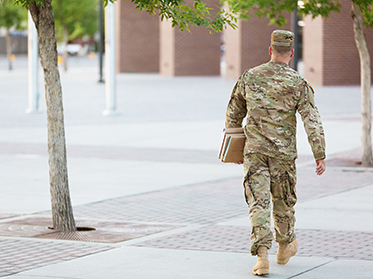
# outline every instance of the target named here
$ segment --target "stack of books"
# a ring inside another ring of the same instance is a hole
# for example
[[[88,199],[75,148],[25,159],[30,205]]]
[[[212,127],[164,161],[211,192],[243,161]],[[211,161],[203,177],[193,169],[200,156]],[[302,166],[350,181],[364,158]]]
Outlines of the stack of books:
[[[222,143],[219,154],[219,159],[224,163],[234,163],[243,161],[243,152],[246,138],[244,132],[244,128],[224,128],[224,134]]]

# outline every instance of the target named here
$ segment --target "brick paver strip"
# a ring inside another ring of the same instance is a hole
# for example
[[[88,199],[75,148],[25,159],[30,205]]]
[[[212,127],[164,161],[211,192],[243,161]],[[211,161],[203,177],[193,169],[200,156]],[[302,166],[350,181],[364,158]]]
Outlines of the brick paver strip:
[[[313,166],[309,167],[298,168],[297,173],[297,194],[299,202],[306,201],[340,193],[351,190],[373,185],[373,172],[369,171],[364,172],[358,171],[347,171],[337,168],[330,168],[321,176],[314,175],[315,170]]]
[[[52,242],[12,239],[0,239],[0,277],[6,276],[48,265],[74,259],[97,253],[114,249],[115,247],[93,244],[74,242],[69,243],[63,242]]]
[[[208,226],[187,232],[159,238],[131,245],[131,246],[175,249],[202,250],[210,251],[250,253],[250,227],[215,226]],[[311,230],[297,230],[296,232],[299,243],[299,247],[298,256],[314,256],[353,259],[368,260],[373,261],[373,233],[337,231]],[[276,254],[278,245],[274,242],[272,249],[270,250],[270,254]]]
[[[180,223],[213,224],[231,218],[233,218],[247,214],[248,210],[244,200],[243,194],[242,177],[237,177],[186,186],[132,196],[113,199],[86,205],[78,206],[74,208],[74,214],[80,218],[130,221],[141,222]],[[355,172],[353,173],[330,169],[321,177],[314,175],[314,168],[298,168],[298,176],[297,193],[299,202],[310,200],[370,185],[373,185],[373,172]]]
[[[74,212],[75,216],[84,219],[122,220],[138,222],[150,222],[182,224],[189,224],[193,223],[202,224],[212,224],[219,221],[243,215],[247,213],[247,208],[244,203],[243,197],[242,178],[233,178],[175,188],[132,196],[113,199],[86,205],[74,207]]]

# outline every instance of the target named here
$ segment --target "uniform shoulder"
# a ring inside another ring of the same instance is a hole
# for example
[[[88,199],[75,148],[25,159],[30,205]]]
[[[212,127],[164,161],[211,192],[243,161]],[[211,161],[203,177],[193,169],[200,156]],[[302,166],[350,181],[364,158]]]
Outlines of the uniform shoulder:
[[[264,64],[259,65],[249,69],[245,70],[246,71],[242,74],[242,78],[246,79],[250,76],[255,76],[264,72],[268,69],[268,63],[264,63]]]
[[[306,85],[310,84],[309,83],[299,72],[295,70],[290,67],[289,67],[286,69],[289,76],[290,75],[295,82],[296,83],[302,86]]]

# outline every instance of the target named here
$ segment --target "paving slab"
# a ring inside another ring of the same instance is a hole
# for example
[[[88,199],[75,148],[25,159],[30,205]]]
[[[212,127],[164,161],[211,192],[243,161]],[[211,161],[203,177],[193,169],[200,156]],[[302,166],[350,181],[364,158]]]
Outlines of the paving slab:
[[[151,278],[158,279],[195,279],[218,278],[225,279],[230,278],[234,279],[245,278],[259,278],[251,274],[251,268],[256,263],[256,258],[246,254],[180,250],[157,249],[143,248],[124,247],[120,248],[68,262],[52,265],[21,273],[17,275],[8,277],[9,278],[55,278],[84,279],[121,278],[146,279]],[[271,264],[270,268],[271,274],[265,278],[289,278],[307,271],[317,266],[333,261],[329,258],[305,257],[296,257],[292,258],[288,265],[280,266],[275,263],[275,256],[270,256],[270,260]]]
[[[315,200],[307,201],[300,203],[296,206],[296,216],[297,220],[296,227],[302,229],[314,229],[337,230],[359,231],[368,232],[373,232],[373,226],[372,222],[368,222],[373,214],[373,210],[370,197],[373,195],[373,185],[361,188],[347,191],[341,193],[320,198]]]
[[[68,158],[69,184],[73,206],[123,196],[155,191],[192,184],[242,175],[242,169],[238,166],[232,164],[227,166],[220,164],[198,164],[167,162],[153,162],[98,159]],[[28,157],[6,155],[0,157],[3,173],[1,177],[4,193],[0,198],[0,213],[15,213],[22,214],[50,210],[49,183],[47,157],[32,158]],[[20,173],[24,175],[15,175]]]
[[[319,279],[342,278],[352,278],[367,279],[371,279],[373,275],[373,265],[372,261],[366,261],[344,260],[339,260],[337,261],[333,261],[329,263],[309,271],[309,272],[300,275],[295,278],[302,279],[312,279],[316,278]]]

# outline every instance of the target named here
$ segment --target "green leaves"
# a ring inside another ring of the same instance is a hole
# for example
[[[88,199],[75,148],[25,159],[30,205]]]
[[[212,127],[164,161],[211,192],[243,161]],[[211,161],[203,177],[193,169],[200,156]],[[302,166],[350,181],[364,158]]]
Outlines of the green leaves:
[[[364,25],[367,27],[373,28],[373,5],[372,0],[353,0],[353,2],[359,6],[362,12],[362,14],[364,18]]]
[[[233,13],[240,14],[240,19],[248,19],[254,14],[260,17],[265,17],[270,19],[270,24],[276,24],[279,26],[283,26],[286,24],[286,20],[284,16],[284,12],[293,12],[297,7],[299,16],[305,16],[309,15],[313,18],[320,16],[327,19],[331,12],[339,12],[340,4],[341,0],[302,0],[304,1],[288,0],[281,1],[277,0],[227,0],[228,3]],[[351,0],[354,2],[361,8],[365,21],[365,25],[368,27],[373,27],[373,4],[372,0]]]
[[[19,6],[15,6],[14,0],[0,0],[0,27],[4,27],[8,29],[14,26],[18,28],[22,27],[21,26],[22,21],[27,20],[27,15],[26,10]]]
[[[247,19],[254,15],[271,19],[269,24],[276,24],[280,26],[286,25],[286,18],[283,14],[293,12],[297,7],[299,16],[305,16],[309,15],[314,18],[320,16],[327,18],[331,12],[338,12],[340,7],[341,0],[305,0],[301,1],[293,0],[227,0],[229,12],[221,7],[207,7],[205,3],[201,0],[194,0],[190,5],[182,0],[131,0],[139,11],[145,11],[151,15],[158,15],[163,20],[172,20],[172,26],[177,27],[181,30],[190,30],[190,25],[203,26],[213,32],[219,32],[228,26],[236,28],[237,16],[241,19]],[[373,27],[373,5],[372,0],[352,0],[361,8],[365,21],[366,27]],[[27,7],[30,3],[34,2],[39,5],[43,5],[43,0],[7,0]],[[114,3],[115,0],[103,0],[105,6],[110,2]],[[126,0],[117,0],[121,2]],[[225,1],[221,0],[222,4]]]
[[[314,18],[318,16],[322,16],[323,18],[327,18],[332,11],[339,12],[339,9],[340,5],[337,0],[307,0],[309,1],[304,1],[304,7],[300,8],[299,10],[302,15],[310,15]]]
[[[182,0],[132,0],[130,1],[136,5],[137,10],[141,11],[145,11],[151,15],[156,15],[157,13],[161,20],[172,20],[172,27],[177,27],[183,31],[185,30],[190,31],[190,25],[203,26],[212,32],[220,32],[228,25],[234,28],[238,27],[235,24],[237,21],[236,17],[232,14],[219,7],[210,8],[201,0],[195,0],[192,4],[188,5]],[[115,0],[104,0],[104,7],[110,2],[114,3]],[[117,0],[120,1],[125,1],[123,0]]]
[[[98,1],[92,0],[52,0],[52,4],[55,22],[57,38],[59,42],[63,42],[63,30],[65,29],[68,34],[68,39],[71,40],[81,37],[84,35],[91,36],[96,32],[97,28],[97,22],[98,12],[97,14]]]
[[[38,5],[44,6],[44,1],[42,0],[13,0],[15,4],[20,5],[26,7],[28,7],[31,3],[35,2]]]
[[[330,12],[339,10],[340,5],[337,0],[303,0],[301,5],[298,6],[298,1],[294,0],[286,0],[282,1],[276,0],[226,0],[232,9],[232,13],[240,14],[240,19],[248,19],[254,14],[260,17],[265,17],[270,19],[270,24],[276,24],[279,26],[283,26],[286,24],[286,20],[283,14],[292,12],[298,7],[298,15],[310,15],[314,18],[318,16],[321,16],[325,18],[329,16]]]
[[[173,27],[177,27],[182,31],[186,30],[190,31],[190,25],[200,26],[204,26],[212,32],[214,31],[219,32],[223,30],[227,24],[233,27],[236,27],[234,17],[219,7],[216,7],[215,12],[213,8],[207,7],[205,3],[200,0],[196,0],[190,5],[187,4],[182,0],[131,0],[139,11],[143,10],[151,14],[158,14],[161,20],[171,20]]]

